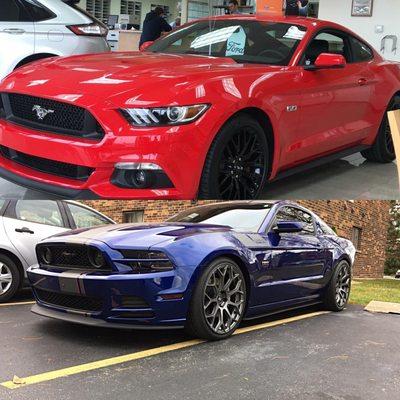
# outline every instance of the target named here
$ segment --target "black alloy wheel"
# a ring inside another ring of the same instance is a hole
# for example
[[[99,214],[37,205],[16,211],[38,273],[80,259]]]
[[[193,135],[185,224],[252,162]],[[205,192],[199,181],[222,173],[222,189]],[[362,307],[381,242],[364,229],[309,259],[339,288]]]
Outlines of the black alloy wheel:
[[[229,121],[221,130],[214,141],[208,154],[202,176],[199,194],[199,198],[232,200],[254,199],[258,197],[266,183],[269,161],[269,148],[265,133],[257,121],[247,115],[240,115]]]

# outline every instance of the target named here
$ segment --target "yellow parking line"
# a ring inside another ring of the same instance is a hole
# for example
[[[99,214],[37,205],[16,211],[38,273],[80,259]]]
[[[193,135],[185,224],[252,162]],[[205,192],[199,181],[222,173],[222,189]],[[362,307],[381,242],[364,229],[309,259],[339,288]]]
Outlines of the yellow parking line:
[[[26,302],[21,302],[5,303],[0,303],[0,307],[12,306],[21,305],[26,305],[33,304],[36,302],[34,301],[24,301]]]
[[[1,383],[1,386],[10,389],[15,389],[68,376],[112,366],[169,352],[194,346],[206,342],[203,340],[196,339],[142,351],[121,356],[114,357],[97,361],[74,366],[52,371],[14,380]],[[259,330],[314,317],[328,313],[325,311],[315,312],[287,318],[279,320],[242,328],[238,329],[234,334],[237,335]]]

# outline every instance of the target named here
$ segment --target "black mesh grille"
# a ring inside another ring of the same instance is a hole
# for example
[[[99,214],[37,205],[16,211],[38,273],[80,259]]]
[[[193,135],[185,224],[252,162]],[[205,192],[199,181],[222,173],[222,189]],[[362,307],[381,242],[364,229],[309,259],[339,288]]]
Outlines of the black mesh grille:
[[[96,119],[84,108],[67,103],[26,95],[14,93],[3,93],[1,96],[9,106],[7,114],[7,119],[20,125],[26,126],[31,128],[50,132],[100,140],[104,135],[104,131]]]
[[[121,307],[126,308],[136,308],[134,309],[141,308],[148,308],[150,307],[148,303],[143,299],[139,297],[135,296],[122,296],[121,299]]]
[[[4,118],[5,116],[4,109],[3,100],[2,102],[2,97],[0,94],[0,118]]]
[[[86,181],[90,176],[94,170],[93,168],[65,163],[57,161],[29,155],[0,145],[0,153],[3,157],[22,165],[41,172],[77,180]]]
[[[54,244],[37,245],[37,250],[38,258],[41,263],[43,262],[40,255],[42,250],[45,248],[51,250],[51,262],[48,264],[52,267],[71,268],[97,270],[110,270],[111,268],[107,265],[97,268],[91,264],[89,252],[95,248],[83,245],[65,244],[56,245]]]
[[[95,312],[97,311],[101,311],[103,307],[103,302],[100,298],[90,297],[75,295],[52,292],[36,288],[34,291],[38,299],[42,302],[50,305],[54,305],[69,309],[73,309],[78,310]]]

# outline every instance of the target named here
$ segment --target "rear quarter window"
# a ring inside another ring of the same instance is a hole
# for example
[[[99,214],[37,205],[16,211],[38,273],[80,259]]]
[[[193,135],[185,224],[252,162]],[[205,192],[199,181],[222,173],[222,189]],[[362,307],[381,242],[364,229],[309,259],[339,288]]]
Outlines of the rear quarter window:
[[[51,19],[56,17],[56,15],[51,11],[39,3],[35,0],[22,0],[24,5],[28,11],[30,15],[31,15],[34,22],[38,22]]]
[[[354,37],[350,37],[351,47],[352,45],[353,62],[357,63],[358,62],[367,62],[373,59],[373,52],[371,48],[364,43]]]

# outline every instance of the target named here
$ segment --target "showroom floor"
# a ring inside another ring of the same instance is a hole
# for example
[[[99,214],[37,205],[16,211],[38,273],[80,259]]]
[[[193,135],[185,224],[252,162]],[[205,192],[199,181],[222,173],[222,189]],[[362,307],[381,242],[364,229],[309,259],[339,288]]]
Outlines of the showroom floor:
[[[342,313],[329,313],[284,324],[279,322],[288,315],[279,315],[245,325],[250,326],[275,320],[277,326],[237,335],[225,341],[199,344],[161,354],[150,356],[105,368],[86,371],[85,363],[101,360],[145,350],[153,350],[166,345],[191,340],[178,331],[136,332],[97,329],[44,319],[29,313],[30,304],[22,305],[8,305],[0,307],[1,347],[0,382],[9,381],[14,375],[25,377],[73,366],[80,371],[74,375],[51,380],[51,374],[46,374],[43,382],[11,390],[0,385],[0,400],[62,399],[99,400],[112,398],[125,399],[235,399],[278,399],[361,400],[368,386],[368,400],[397,398],[400,390],[400,367],[398,361],[398,333],[400,329],[400,316],[367,313],[357,306],[350,306]],[[314,310],[304,310],[290,315],[296,317]]]
[[[397,170],[395,163],[387,164],[379,164],[368,162],[358,153],[348,157],[319,167],[269,184],[261,198],[268,199],[331,199],[335,198],[346,199],[390,199],[399,198]],[[23,188],[0,178],[0,197],[34,199],[47,199],[51,197],[47,194]]]

